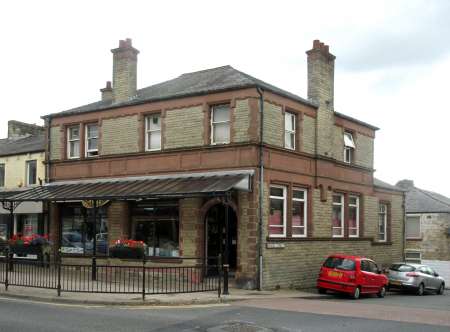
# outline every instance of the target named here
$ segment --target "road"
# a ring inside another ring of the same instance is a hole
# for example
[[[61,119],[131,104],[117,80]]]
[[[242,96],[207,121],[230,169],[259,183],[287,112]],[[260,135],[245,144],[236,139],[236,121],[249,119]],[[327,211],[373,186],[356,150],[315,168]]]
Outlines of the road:
[[[146,307],[90,306],[33,302],[24,300],[0,298],[0,331],[11,332],[21,331],[46,332],[59,331],[63,332],[70,331],[159,331],[254,332],[279,331],[283,332],[294,331],[380,331],[450,331],[450,295],[438,296],[429,295],[420,298],[415,296],[394,294],[383,299],[369,298],[355,301],[344,298],[329,297],[322,299],[266,299],[247,301],[225,305],[205,306],[191,306],[175,308]]]

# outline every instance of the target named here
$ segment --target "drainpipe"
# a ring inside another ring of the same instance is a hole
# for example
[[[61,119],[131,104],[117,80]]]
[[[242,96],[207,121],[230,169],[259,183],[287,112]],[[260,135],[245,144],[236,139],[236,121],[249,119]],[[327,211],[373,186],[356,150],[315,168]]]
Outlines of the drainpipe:
[[[256,86],[257,91],[259,95],[260,103],[259,107],[260,117],[260,132],[259,155],[259,228],[258,233],[259,237],[258,242],[258,289],[260,292],[263,288],[263,213],[264,191],[264,173],[263,136],[264,112],[264,105],[263,90]]]

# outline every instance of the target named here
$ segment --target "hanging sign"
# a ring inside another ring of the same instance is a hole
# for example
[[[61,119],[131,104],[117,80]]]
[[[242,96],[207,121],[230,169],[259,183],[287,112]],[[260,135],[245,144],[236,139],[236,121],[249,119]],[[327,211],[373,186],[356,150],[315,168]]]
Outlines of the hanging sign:
[[[94,200],[83,200],[82,203],[83,207],[85,207],[87,209],[92,209],[94,206]],[[97,200],[97,207],[101,207],[109,203],[109,200]]]

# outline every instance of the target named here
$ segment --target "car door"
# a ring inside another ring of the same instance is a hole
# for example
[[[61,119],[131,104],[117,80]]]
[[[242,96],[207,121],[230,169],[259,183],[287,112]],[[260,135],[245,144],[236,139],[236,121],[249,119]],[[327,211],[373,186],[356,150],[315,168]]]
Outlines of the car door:
[[[431,268],[427,266],[427,270],[430,277],[430,287],[431,287],[436,290],[440,288],[441,282],[436,275],[436,272]]]
[[[427,267],[425,266],[420,266],[417,271],[420,275],[421,279],[421,281],[424,285],[425,289],[432,289],[432,282],[430,274]]]
[[[369,293],[373,291],[372,287],[373,281],[373,276],[371,270],[370,264],[368,260],[361,260],[360,263],[360,272],[361,280],[360,278],[361,286],[361,291],[364,293]]]
[[[370,268],[373,275],[373,286],[376,287],[377,292],[381,287],[385,285],[385,279],[384,275],[379,273],[380,270],[374,261],[369,261]]]

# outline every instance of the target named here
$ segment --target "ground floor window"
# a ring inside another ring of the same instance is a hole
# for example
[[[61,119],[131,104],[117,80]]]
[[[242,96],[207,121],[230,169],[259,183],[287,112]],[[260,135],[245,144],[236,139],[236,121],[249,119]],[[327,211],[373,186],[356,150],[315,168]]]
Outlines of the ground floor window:
[[[10,216],[6,214],[0,214],[0,239],[5,240],[5,241],[8,240],[8,231]]]
[[[139,202],[134,205],[132,209],[132,215],[134,227],[133,236],[134,240],[143,241],[146,245],[146,253],[148,256],[171,257],[179,257],[179,206],[178,201],[154,202],[148,201],[146,202]]]
[[[40,218],[38,214],[20,214],[16,217],[17,222],[16,229],[16,234],[21,234],[24,236],[30,236],[34,234],[41,234],[42,236],[43,231],[42,226],[42,222],[40,222]]]
[[[287,187],[283,186],[274,186],[276,185],[270,187],[270,205],[269,228],[269,237],[282,237],[286,236],[286,205]]]
[[[93,213],[93,209],[86,209],[80,204],[76,204],[72,205],[60,205],[62,230],[61,237],[61,250],[63,253],[87,255],[92,255],[94,246],[94,235],[96,238],[96,254],[101,255],[106,255],[108,252],[108,227],[107,212],[105,207],[101,207],[97,209],[97,222],[94,232]]]
[[[378,240],[382,242],[386,242],[387,240],[387,204],[383,203],[379,203],[378,223]]]
[[[344,195],[340,194],[334,194],[333,196],[332,209],[332,236],[335,237],[343,237],[344,235],[344,208],[343,210],[344,202]]]

